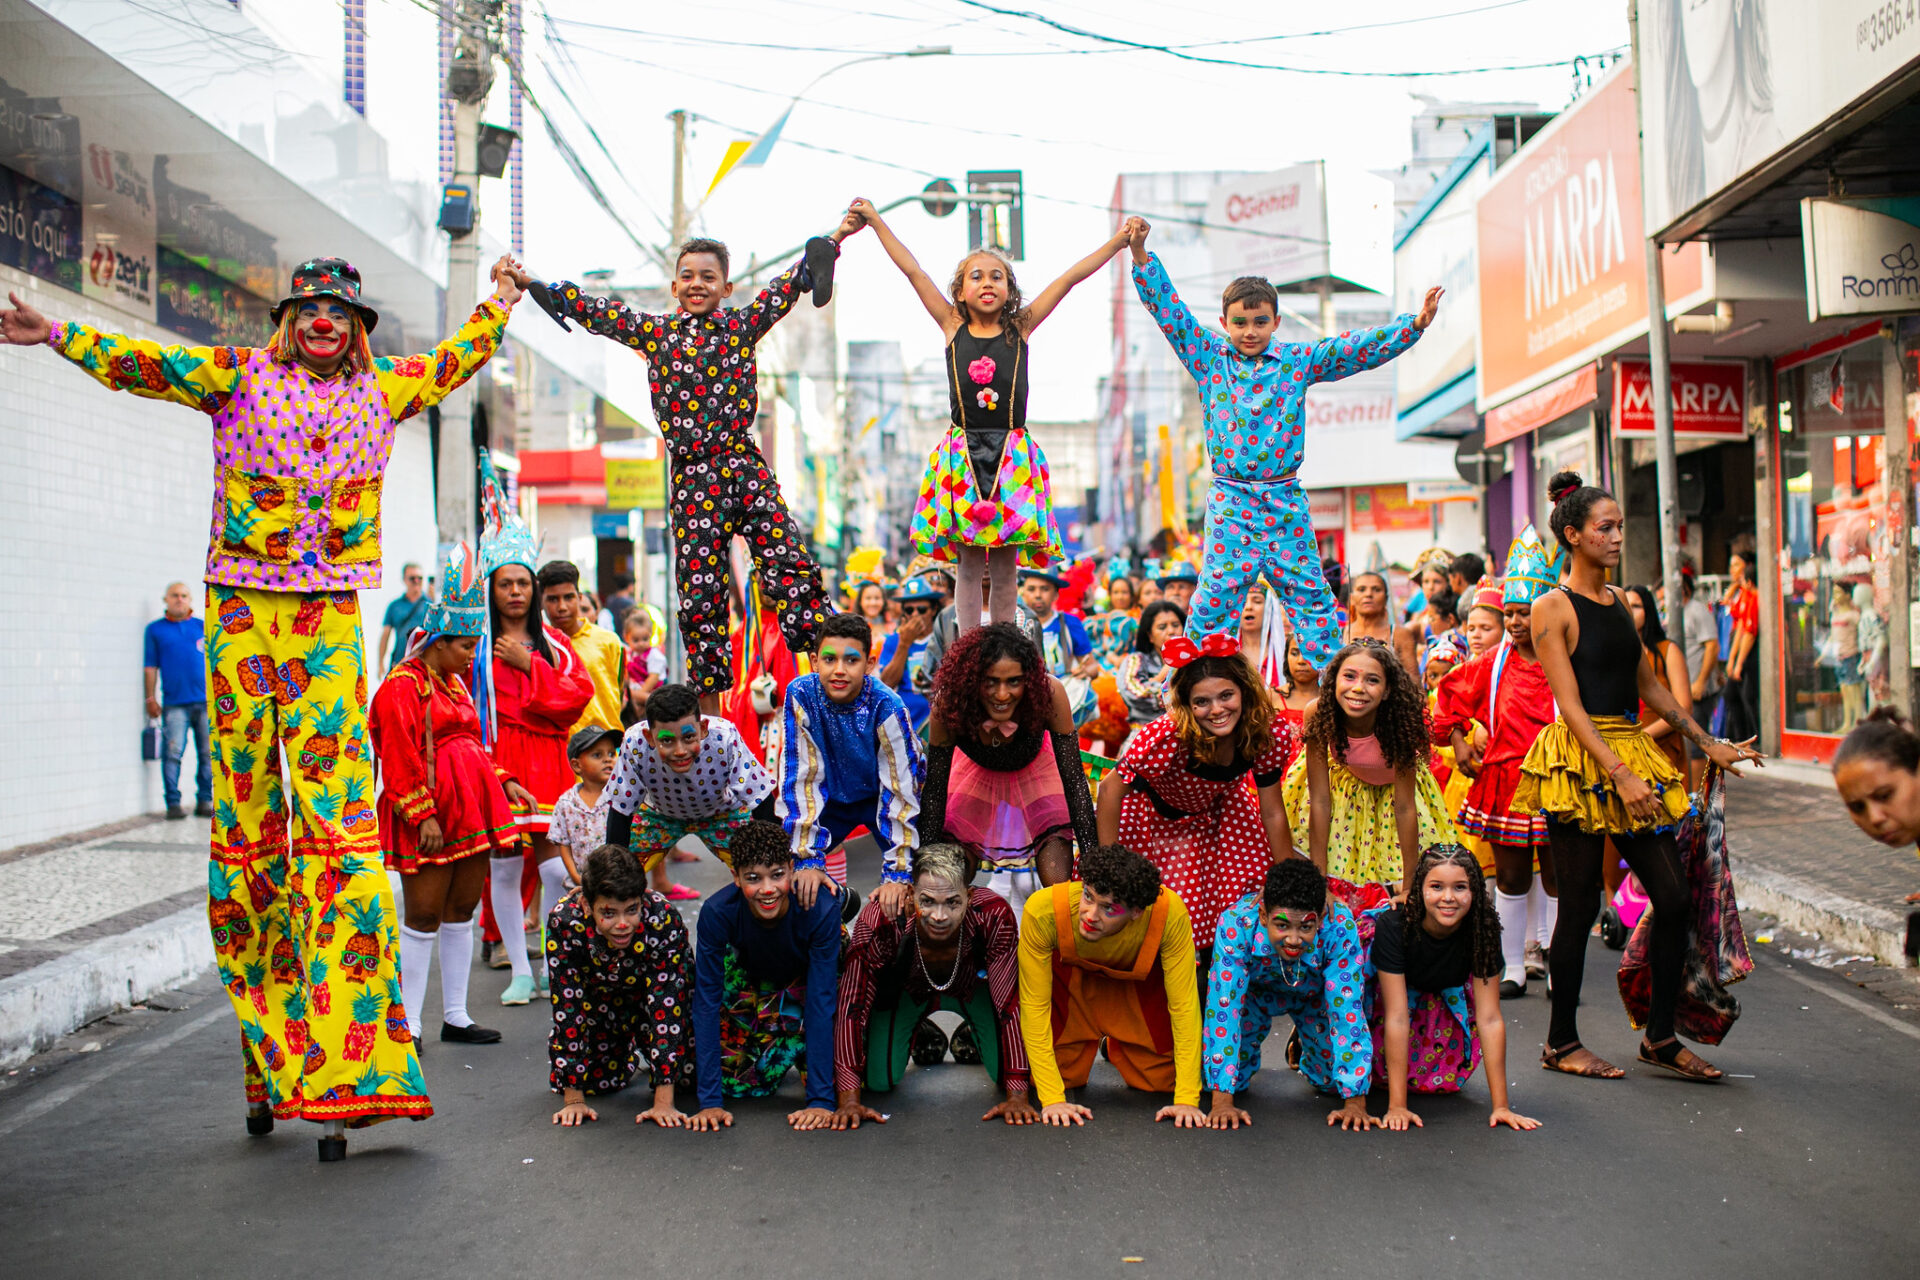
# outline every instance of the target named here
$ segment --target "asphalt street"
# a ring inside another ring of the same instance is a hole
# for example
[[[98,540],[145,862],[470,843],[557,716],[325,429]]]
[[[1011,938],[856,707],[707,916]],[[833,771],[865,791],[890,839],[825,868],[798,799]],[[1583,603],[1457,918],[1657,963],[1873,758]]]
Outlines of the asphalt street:
[[[288,1122],[264,1140],[246,1136],[235,1023],[211,977],[152,1007],[88,1028],[0,1089],[0,1253],[7,1276],[553,1275],[574,1271],[639,1275],[1212,1276],[1912,1276],[1920,1245],[1914,1064],[1920,1056],[1920,1018],[1834,974],[1762,952],[1731,1041],[1708,1055],[1734,1076],[1720,1086],[1693,1085],[1631,1066],[1625,1082],[1591,1082],[1541,1072],[1535,1062],[1547,1015],[1542,988],[1508,1005],[1515,1107],[1546,1122],[1533,1134],[1488,1131],[1482,1080],[1454,1099],[1416,1099],[1424,1131],[1354,1135],[1325,1129],[1326,1102],[1285,1069],[1263,1072],[1246,1102],[1257,1123],[1238,1133],[1177,1131],[1150,1120],[1160,1100],[1130,1093],[1104,1063],[1083,1096],[1096,1118],[1084,1130],[1011,1129],[977,1120],[995,1098],[976,1067],[919,1069],[881,1106],[892,1122],[853,1133],[790,1133],[781,1118],[800,1096],[795,1079],[780,1098],[736,1104],[734,1130],[708,1136],[635,1127],[644,1089],[599,1101],[601,1121],[580,1131],[555,1128],[546,1080],[546,1005],[498,1009],[504,973],[475,973],[472,1007],[507,1036],[497,1047],[426,1044],[422,1059],[438,1114],[426,1123],[392,1122],[351,1134],[347,1162],[322,1166],[315,1159],[316,1126]],[[1613,991],[1614,951],[1591,947],[1584,1031],[1588,1045],[1624,1064],[1636,1045]],[[721,873],[705,863],[686,878],[711,887]]]

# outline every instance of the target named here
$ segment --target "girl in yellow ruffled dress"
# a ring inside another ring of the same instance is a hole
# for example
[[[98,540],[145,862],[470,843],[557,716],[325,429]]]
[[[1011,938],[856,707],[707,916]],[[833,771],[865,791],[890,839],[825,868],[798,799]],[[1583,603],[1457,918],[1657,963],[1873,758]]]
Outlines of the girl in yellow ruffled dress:
[[[1542,1061],[1546,1068],[1588,1077],[1617,1078],[1625,1073],[1581,1046],[1576,1023],[1587,938],[1600,907],[1603,849],[1609,837],[1635,874],[1653,906],[1650,1012],[1639,1060],[1693,1080],[1717,1080],[1724,1074],[1678,1043],[1673,1022],[1686,951],[1691,896],[1673,834],[1689,806],[1685,779],[1636,720],[1642,700],[1728,774],[1739,761],[1761,759],[1749,746],[1712,739],[1675,705],[1671,692],[1653,675],[1622,592],[1605,580],[1622,555],[1624,516],[1613,496],[1563,471],[1549,483],[1551,530],[1570,555],[1562,583],[1532,605],[1532,640],[1561,714],[1541,731],[1523,762],[1512,808],[1546,814],[1550,854],[1556,867],[1560,908],[1549,956],[1552,1013]]]
[[[1384,903],[1390,895],[1403,894],[1423,848],[1457,842],[1455,828],[1429,764],[1429,734],[1424,693],[1387,645],[1371,639],[1346,644],[1334,657],[1321,678],[1321,694],[1305,721],[1305,747],[1290,767],[1282,793],[1293,831],[1308,831],[1311,859],[1329,875],[1333,892],[1358,912]]]

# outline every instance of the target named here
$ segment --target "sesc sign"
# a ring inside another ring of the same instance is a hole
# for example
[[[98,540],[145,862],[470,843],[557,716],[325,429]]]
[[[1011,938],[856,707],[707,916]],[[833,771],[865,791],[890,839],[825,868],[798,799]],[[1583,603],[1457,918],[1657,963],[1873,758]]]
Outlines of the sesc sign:
[[[1920,195],[1803,199],[1801,205],[1809,319],[1920,311]]]
[[[1670,371],[1675,436],[1743,439],[1747,435],[1745,404],[1746,372],[1742,363],[1706,363],[1674,362]],[[1642,359],[1619,359],[1614,364],[1613,422],[1615,434],[1625,437],[1650,437],[1654,435],[1654,403],[1650,364]]]

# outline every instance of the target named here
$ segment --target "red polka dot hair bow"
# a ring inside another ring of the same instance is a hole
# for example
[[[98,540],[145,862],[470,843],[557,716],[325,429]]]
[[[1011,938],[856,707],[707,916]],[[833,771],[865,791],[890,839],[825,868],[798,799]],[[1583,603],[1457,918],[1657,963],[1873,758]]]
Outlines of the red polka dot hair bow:
[[[1216,634],[1206,637],[1198,646],[1187,636],[1178,636],[1164,645],[1161,651],[1163,659],[1171,668],[1180,669],[1200,657],[1229,657],[1239,652],[1240,646],[1238,639],[1225,634]]]

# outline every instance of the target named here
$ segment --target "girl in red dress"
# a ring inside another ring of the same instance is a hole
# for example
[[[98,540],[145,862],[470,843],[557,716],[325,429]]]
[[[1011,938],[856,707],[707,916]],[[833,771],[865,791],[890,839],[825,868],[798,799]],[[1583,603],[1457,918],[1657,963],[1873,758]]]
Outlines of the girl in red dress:
[[[1175,670],[1168,696],[1168,713],[1137,731],[1117,765],[1101,784],[1097,816],[1100,843],[1120,843],[1158,866],[1164,884],[1181,898],[1191,918],[1201,975],[1208,969],[1215,931],[1222,914],[1263,882],[1267,867],[1295,854],[1281,795],[1281,783],[1295,749],[1295,739],[1277,712],[1273,697],[1243,654],[1222,652],[1231,639],[1211,636],[1203,649],[1184,636],[1166,644],[1163,654]]]
[[[401,985],[411,1033],[417,1042],[422,1030],[419,1016],[436,945],[440,951],[444,1010],[440,1039],[465,1043],[495,1043],[501,1033],[475,1025],[466,1008],[474,913],[488,878],[488,854],[516,854],[519,840],[512,801],[531,807],[533,799],[489,758],[482,743],[480,719],[462,678],[471,669],[484,625],[483,589],[470,548],[458,543],[445,566],[443,598],[432,606],[420,634],[372,697],[368,727],[383,785],[376,808],[386,862],[401,877],[404,917],[401,933]]]

